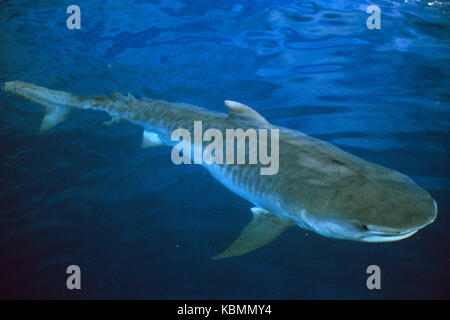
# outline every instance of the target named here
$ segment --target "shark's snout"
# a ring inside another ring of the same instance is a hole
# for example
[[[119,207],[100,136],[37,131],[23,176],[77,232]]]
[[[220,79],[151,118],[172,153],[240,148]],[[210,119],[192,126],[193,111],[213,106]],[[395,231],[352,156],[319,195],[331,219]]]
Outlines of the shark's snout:
[[[324,236],[332,238],[343,239],[366,242],[390,242],[405,239],[413,235],[418,231],[434,221],[437,215],[437,206],[435,201],[430,197],[430,201],[426,201],[427,203],[418,204],[416,210],[408,212],[402,210],[389,214],[383,215],[383,219],[378,219],[375,223],[364,218],[358,219],[354,217],[349,219],[338,216],[328,216],[308,215],[304,216],[304,221],[310,229]],[[399,225],[398,221],[403,221]],[[391,219],[385,218],[391,216]]]
[[[364,225],[364,232],[361,241],[370,242],[388,242],[401,240],[409,237],[415,234],[419,230],[432,223],[436,219],[437,215],[437,205],[435,201],[431,198],[432,204],[429,209],[430,210],[420,212],[422,219],[416,219],[416,224],[408,229],[398,229],[381,226],[369,225]]]

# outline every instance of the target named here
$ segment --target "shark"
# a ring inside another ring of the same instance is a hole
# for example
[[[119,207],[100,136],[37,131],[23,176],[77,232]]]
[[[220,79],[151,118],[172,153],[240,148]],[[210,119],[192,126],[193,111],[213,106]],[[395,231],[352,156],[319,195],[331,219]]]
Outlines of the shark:
[[[10,81],[3,84],[3,90],[45,107],[45,113],[39,129],[40,134],[47,131],[65,120],[72,109],[103,110],[111,116],[110,124],[120,120],[126,120],[143,128],[142,148],[164,145],[175,146],[170,134],[179,127],[192,130],[194,121],[201,120],[205,129],[214,128],[223,131],[230,128],[255,129],[279,129],[279,168],[277,173],[272,175],[260,175],[261,164],[202,164],[216,179],[232,192],[252,203],[252,218],[239,235],[226,249],[212,258],[217,259],[241,256],[266,245],[278,238],[288,227],[297,226],[330,238],[367,242],[390,242],[407,238],[434,221],[437,215],[437,206],[431,195],[407,176],[398,172],[362,159],[331,144],[295,130],[271,124],[259,112],[244,104],[229,100],[224,101],[227,113],[216,112],[193,105],[143,98],[138,99],[131,94],[125,95],[118,93],[111,96],[83,96],[51,89],[20,81]]]

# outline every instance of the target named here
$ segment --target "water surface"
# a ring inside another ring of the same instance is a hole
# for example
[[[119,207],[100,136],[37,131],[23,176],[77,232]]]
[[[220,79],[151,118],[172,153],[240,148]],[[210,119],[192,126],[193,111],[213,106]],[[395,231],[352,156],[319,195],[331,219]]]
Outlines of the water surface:
[[[250,298],[255,299],[450,298],[449,271],[450,174],[449,169],[449,4],[437,1],[315,1],[173,0],[99,1],[13,0],[0,3],[0,81],[20,80],[79,94],[108,95],[119,92],[160,99],[191,103],[224,112],[223,99],[238,100],[255,108],[272,123],[296,129],[329,142],[363,158],[404,173],[430,192],[440,208],[437,220],[411,238],[393,243],[371,244],[329,239],[292,227],[271,245],[238,258],[213,261],[209,258],[228,246],[251,218],[250,203],[231,193],[199,166],[175,166],[170,160],[170,148],[140,149],[141,129],[125,122],[107,128],[100,124],[109,118],[103,112],[75,110],[64,123],[42,135],[37,135],[44,108],[0,92],[0,297],[19,298]],[[65,268],[74,263],[82,269],[82,291],[67,291]],[[373,263],[382,269],[382,291],[369,291],[366,287],[366,268]],[[66,8],[73,3],[81,6],[81,30],[66,29]],[[381,30],[366,29],[367,8],[371,3],[381,7]]]

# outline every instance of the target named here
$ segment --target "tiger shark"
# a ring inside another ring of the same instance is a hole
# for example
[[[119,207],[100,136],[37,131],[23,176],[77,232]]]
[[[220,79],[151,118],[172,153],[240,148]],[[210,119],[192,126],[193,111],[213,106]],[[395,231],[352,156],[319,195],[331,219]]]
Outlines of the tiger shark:
[[[240,256],[270,243],[289,227],[297,226],[331,238],[370,242],[386,242],[404,239],[414,234],[420,229],[434,221],[437,215],[437,205],[429,193],[417,185],[408,177],[398,172],[364,160],[328,143],[294,130],[271,124],[260,114],[250,107],[235,101],[224,101],[228,114],[215,112],[196,106],[180,103],[173,103],[145,98],[138,99],[129,93],[127,96],[117,93],[112,96],[80,96],[50,89],[19,81],[12,81],[4,83],[3,90],[44,106],[47,110],[40,126],[40,133],[48,130],[65,120],[72,108],[100,110],[107,112],[112,118],[111,122],[124,119],[144,128],[142,147],[161,145],[175,145],[171,138],[171,132],[178,128],[192,129],[194,121],[201,120],[204,128],[215,128],[222,131],[231,128],[279,129],[279,171],[273,175],[260,175],[261,164],[202,164],[217,180],[230,190],[253,204],[251,220],[238,237],[225,251],[213,257],[213,259]]]

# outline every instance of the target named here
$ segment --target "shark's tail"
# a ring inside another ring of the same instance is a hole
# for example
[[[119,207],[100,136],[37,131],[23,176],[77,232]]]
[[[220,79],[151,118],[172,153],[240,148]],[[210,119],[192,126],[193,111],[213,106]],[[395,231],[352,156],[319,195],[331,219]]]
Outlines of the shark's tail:
[[[43,132],[57,125],[66,119],[72,108],[91,109],[99,109],[107,112],[115,119],[122,113],[126,107],[128,98],[119,94],[112,99],[109,97],[87,97],[79,96],[66,92],[54,90],[19,81],[11,81],[6,83],[1,87],[4,91],[9,92],[35,103],[43,105],[46,109],[46,113],[41,123],[39,132]],[[124,98],[118,100],[118,95]]]
[[[11,81],[5,83],[3,87],[4,91],[12,93],[25,99],[42,105],[46,107],[46,113],[41,123],[39,132],[45,131],[55,126],[66,119],[72,107],[83,107],[79,97],[75,95],[66,92],[53,90],[27,83],[19,81]]]
[[[46,112],[40,126],[39,133],[49,130],[65,120],[70,112],[73,108],[101,110],[108,113],[113,119],[102,124],[109,125],[123,119],[130,120],[139,123],[146,119],[139,118],[139,114],[144,116],[149,113],[149,110],[139,113],[135,97],[129,93],[127,96],[117,93],[112,96],[78,96],[67,92],[54,90],[19,81],[9,81],[0,86],[4,91],[14,94],[32,102],[42,105],[46,108]],[[157,133],[144,130],[141,144],[142,148],[146,148],[163,144]],[[148,101],[147,105],[154,108],[158,105],[160,110],[165,111],[170,104],[156,100]]]

